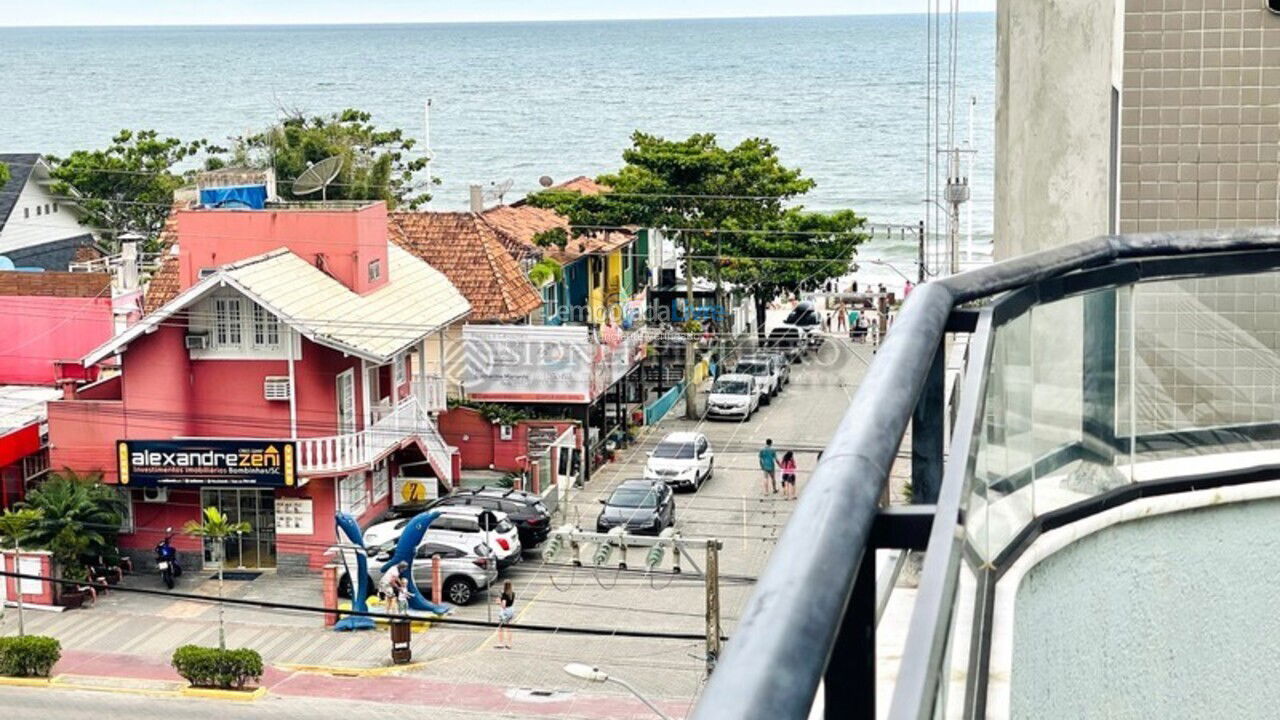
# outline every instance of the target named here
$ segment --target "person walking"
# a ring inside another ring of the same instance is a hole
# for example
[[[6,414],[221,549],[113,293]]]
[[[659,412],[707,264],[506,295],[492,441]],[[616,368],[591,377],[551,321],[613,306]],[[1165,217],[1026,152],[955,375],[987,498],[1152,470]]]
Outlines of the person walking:
[[[847,333],[848,327],[847,323],[848,315],[843,300],[837,304],[836,314],[837,322],[837,331],[843,333]]]
[[[503,590],[495,602],[500,606],[499,615],[499,624],[497,632],[498,644],[495,648],[512,649],[512,631],[509,625],[514,619],[515,613],[514,608],[515,596],[511,580],[504,581]]]
[[[407,582],[404,577],[404,573],[408,572],[408,562],[401,561],[387,571],[381,579],[379,593],[382,597],[389,613],[403,614],[407,613]]]
[[[788,450],[784,455],[781,461],[780,466],[782,473],[782,487],[784,500],[796,500],[796,477],[797,465],[795,460],[793,451]]]
[[[773,446],[772,439],[766,439],[766,444],[758,453],[759,464],[763,475],[763,491],[765,495],[778,493],[776,469],[777,459],[776,451]]]

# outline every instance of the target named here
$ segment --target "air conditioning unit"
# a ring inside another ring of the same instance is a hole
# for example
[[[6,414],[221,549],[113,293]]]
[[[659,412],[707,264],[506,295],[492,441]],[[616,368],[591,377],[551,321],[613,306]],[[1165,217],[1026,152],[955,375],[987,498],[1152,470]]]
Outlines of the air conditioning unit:
[[[189,334],[185,336],[185,347],[189,350],[202,350],[209,348],[209,337],[205,334]]]
[[[264,399],[271,401],[287,401],[291,399],[292,395],[289,376],[267,376],[264,381]]]
[[[142,498],[144,502],[151,503],[162,503],[168,501],[168,488],[158,487],[147,487],[142,489]]]

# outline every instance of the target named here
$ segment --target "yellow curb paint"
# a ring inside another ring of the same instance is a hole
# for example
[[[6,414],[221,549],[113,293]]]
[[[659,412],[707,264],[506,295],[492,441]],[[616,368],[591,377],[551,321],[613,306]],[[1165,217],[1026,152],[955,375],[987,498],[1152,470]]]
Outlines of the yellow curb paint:
[[[49,678],[14,677],[4,676],[0,676],[0,685],[30,687],[48,687],[51,683]]]
[[[267,691],[265,687],[259,687],[252,691],[225,690],[210,688],[184,687],[179,692],[182,696],[235,701],[254,701],[266,695]]]
[[[178,689],[140,688],[118,687],[81,682],[76,681],[82,678],[90,679],[117,680],[115,678],[100,676],[73,676],[59,675],[51,680],[50,686],[56,689],[60,689],[138,695],[153,697],[175,697],[180,694]]]

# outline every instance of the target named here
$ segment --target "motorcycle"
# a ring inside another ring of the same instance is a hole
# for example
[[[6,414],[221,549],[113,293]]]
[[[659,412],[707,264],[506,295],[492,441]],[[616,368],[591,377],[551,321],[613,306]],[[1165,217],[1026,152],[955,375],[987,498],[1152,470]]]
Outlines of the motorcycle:
[[[172,528],[166,528],[166,536],[155,548],[157,569],[160,571],[162,579],[168,589],[173,589],[175,585],[175,578],[181,575],[182,570],[178,561],[176,549],[172,546],[171,542],[173,535]]]

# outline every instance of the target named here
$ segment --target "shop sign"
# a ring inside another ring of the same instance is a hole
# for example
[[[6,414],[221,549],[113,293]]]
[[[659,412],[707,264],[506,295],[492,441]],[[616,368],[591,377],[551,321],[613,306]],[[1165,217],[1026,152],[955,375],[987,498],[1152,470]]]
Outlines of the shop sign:
[[[296,445],[289,441],[246,440],[168,441],[136,440],[117,441],[117,453],[120,484],[135,487],[178,486],[234,486],[291,487],[296,485]]]
[[[438,498],[438,479],[433,477],[394,477],[392,503],[396,505],[428,502]]]
[[[314,534],[313,515],[313,501],[309,498],[276,498],[275,503],[275,525],[277,535],[310,535]]]

